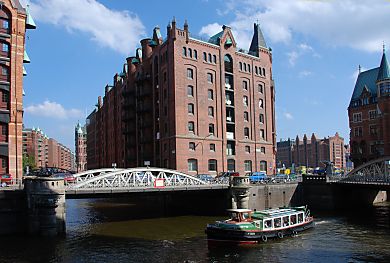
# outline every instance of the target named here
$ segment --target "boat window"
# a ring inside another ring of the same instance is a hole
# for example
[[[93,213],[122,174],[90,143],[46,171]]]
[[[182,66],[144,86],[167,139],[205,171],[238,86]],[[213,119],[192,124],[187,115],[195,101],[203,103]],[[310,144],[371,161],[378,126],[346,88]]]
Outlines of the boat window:
[[[283,226],[289,226],[289,216],[285,216],[284,218],[283,216]]]
[[[290,221],[292,225],[297,223],[297,215],[291,215],[290,217]]]
[[[272,220],[268,220],[264,221],[264,228],[267,229],[272,228]]]
[[[238,216],[238,214],[234,212],[231,214],[231,216],[232,220],[237,221],[239,221]]]
[[[298,214],[298,223],[302,223],[303,221],[303,213],[299,213],[301,214]]]
[[[281,227],[281,218],[275,218],[274,221],[274,227],[277,228]]]
[[[255,226],[256,228],[260,228],[262,224],[262,222],[260,219],[259,221],[255,221]]]
[[[248,219],[250,218],[249,213],[242,213],[242,218],[243,220]]]

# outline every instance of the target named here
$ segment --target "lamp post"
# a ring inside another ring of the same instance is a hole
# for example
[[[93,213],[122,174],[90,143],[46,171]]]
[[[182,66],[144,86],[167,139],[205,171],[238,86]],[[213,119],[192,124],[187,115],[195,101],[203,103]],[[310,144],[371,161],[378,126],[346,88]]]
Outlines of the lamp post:
[[[202,164],[203,162],[203,158],[204,160],[203,155],[204,152],[203,147],[203,141],[207,138],[214,135],[212,133],[211,134],[210,132],[208,135],[200,139],[202,140],[196,144],[194,148],[195,148],[195,150],[200,143],[202,147],[201,150],[201,156],[202,154],[201,159]],[[198,169],[199,171],[199,168]]]

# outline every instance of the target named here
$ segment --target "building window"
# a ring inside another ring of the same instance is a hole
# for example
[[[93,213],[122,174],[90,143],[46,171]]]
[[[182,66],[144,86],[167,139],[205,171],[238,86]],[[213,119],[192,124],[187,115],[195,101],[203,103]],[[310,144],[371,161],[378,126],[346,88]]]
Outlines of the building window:
[[[189,123],[188,121],[188,131],[192,133],[196,132],[195,131],[195,129],[194,122],[190,121]]]
[[[362,113],[360,112],[358,113],[354,113],[353,116],[353,122],[357,123],[355,122],[361,122],[362,120]]]
[[[209,159],[208,162],[208,171],[214,172],[217,171],[217,160],[215,159]]]
[[[213,55],[213,63],[216,64],[216,55]]]
[[[249,137],[249,129],[250,128],[246,127],[244,129],[244,136],[247,140]]]
[[[192,49],[190,47],[188,50],[189,57],[192,58]]]
[[[264,124],[264,114],[260,114],[259,117],[259,122],[262,124]]]
[[[249,121],[249,114],[246,110],[244,113],[244,121],[247,121],[245,122]]]
[[[371,120],[376,119],[377,115],[377,111],[375,110],[371,110],[373,111],[369,111],[369,119]]]
[[[5,20],[3,20],[3,29],[9,29],[9,21]]]
[[[245,172],[251,172],[252,170],[252,161],[250,160],[245,160],[244,162],[244,166]]]
[[[251,70],[251,67],[248,63],[248,71],[250,74]]]
[[[193,69],[187,68],[187,78],[189,79],[193,79]]]
[[[193,97],[194,95],[194,91],[193,86],[189,85],[188,87],[187,85],[187,95]]]
[[[7,134],[8,136],[8,124],[4,124],[3,126],[2,124],[2,135],[6,136]]]
[[[197,159],[188,159],[188,171],[192,172],[196,172],[198,170],[198,166]]]
[[[255,66],[255,74],[258,75],[258,68],[259,67]]]
[[[208,62],[211,63],[212,63],[212,56],[209,52],[208,57]]]
[[[182,55],[186,57],[187,55],[187,51],[186,47],[183,47],[182,51]]]
[[[370,135],[377,135],[377,126],[375,125],[371,125],[369,126],[370,130]]]
[[[207,56],[206,52],[203,52],[203,59],[206,63],[207,61]]]
[[[242,62],[239,62],[239,68],[241,72],[243,69],[243,67]]]
[[[9,51],[9,47],[7,43],[3,43],[2,46],[2,51],[4,52],[8,52]]]
[[[250,153],[250,146],[245,146],[245,153]]]
[[[2,102],[4,103],[8,103],[9,101],[9,93],[5,91],[3,91],[2,94]]]
[[[264,104],[263,99],[259,99],[259,108],[262,108],[260,109],[264,108]]]
[[[266,76],[265,69],[264,67],[262,70],[262,71],[264,78]]]
[[[362,137],[363,135],[363,131],[362,127],[355,127],[354,130],[354,136],[357,137]]]
[[[213,74],[211,73],[207,73],[207,79],[208,83],[213,83]]]
[[[8,68],[4,66],[2,66],[2,75],[4,76],[8,76]]]
[[[258,92],[262,94],[263,94],[264,90],[263,92],[263,84],[258,84]]]
[[[195,143],[193,142],[189,142],[189,150],[194,151],[195,151]]]
[[[234,172],[235,170],[235,160],[233,159],[228,159],[227,162],[227,170],[230,172]]]
[[[194,104],[190,103],[188,105],[188,114],[194,114]]]
[[[211,152],[215,152],[216,147],[215,144],[211,143],[209,146],[209,148]]]
[[[233,73],[233,61],[232,57],[228,54],[224,56],[224,66],[225,72],[228,72]]]
[[[5,158],[3,156],[2,161],[2,168],[7,168],[7,163]]]
[[[211,107],[208,107],[208,116],[210,117],[214,117],[214,111],[213,107],[209,106]]]
[[[260,138],[264,140],[265,138],[265,130],[264,129],[260,129]]]
[[[243,85],[243,89],[246,90],[248,90],[248,82],[244,80],[242,84]]]
[[[261,147],[260,150],[261,153],[264,154],[265,154],[265,147]]]
[[[243,68],[245,72],[247,71],[247,67],[246,63],[243,63]]]
[[[194,50],[194,58],[197,59],[197,50]]]
[[[266,172],[267,170],[267,162],[265,161],[260,161],[260,168],[259,166],[260,170],[261,171]]]
[[[209,124],[209,134],[215,135],[214,134],[214,124]]]
[[[209,100],[213,100],[213,90],[209,89],[208,92],[208,98]]]
[[[248,105],[248,98],[249,97],[245,96],[243,98],[243,103],[246,108]]]

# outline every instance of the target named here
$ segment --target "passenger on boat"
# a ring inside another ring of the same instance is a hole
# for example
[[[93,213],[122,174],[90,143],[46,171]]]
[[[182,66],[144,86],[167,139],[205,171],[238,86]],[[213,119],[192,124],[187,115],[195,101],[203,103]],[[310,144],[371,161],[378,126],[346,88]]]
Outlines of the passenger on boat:
[[[285,217],[283,217],[283,226],[289,226],[289,217],[287,216]]]

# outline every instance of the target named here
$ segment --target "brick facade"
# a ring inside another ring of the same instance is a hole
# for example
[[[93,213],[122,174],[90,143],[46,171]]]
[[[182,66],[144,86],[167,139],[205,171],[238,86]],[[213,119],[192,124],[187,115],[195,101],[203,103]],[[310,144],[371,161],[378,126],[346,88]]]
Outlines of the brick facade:
[[[49,137],[45,134],[38,127],[37,129],[33,128],[34,129],[23,129],[23,155],[34,158],[36,168],[37,167],[55,167],[73,171],[75,170],[75,159],[74,155],[69,148],[59,143],[54,139]]]
[[[9,173],[15,178],[21,178],[23,174],[22,153],[22,136],[23,114],[23,80],[24,70],[23,63],[28,63],[29,59],[25,55],[25,39],[26,29],[31,29],[36,28],[34,24],[26,23],[26,19],[31,20],[28,13],[20,4],[18,0],[5,0],[1,2],[0,17],[0,65],[1,69],[0,76],[0,91],[1,95],[0,110],[0,124],[1,128],[0,145],[0,157],[1,161],[0,170],[0,174]]]
[[[107,167],[114,161],[120,166],[133,167],[149,165],[174,169],[191,174],[216,174],[223,171],[233,170],[242,173],[262,170],[270,174],[275,172],[275,90],[272,75],[272,53],[266,46],[261,30],[257,23],[249,52],[238,48],[230,28],[226,26],[208,41],[202,41],[191,37],[187,22],[182,29],[177,28],[173,20],[167,28],[167,36],[164,41],[159,28],[154,28],[152,38],[141,39],[141,48],[137,49],[136,56],[128,57],[122,72],[114,77],[114,86],[107,91],[102,104],[98,102],[98,107],[87,119],[87,133],[88,168]],[[118,132],[118,127],[122,127],[123,137]],[[91,138],[90,131],[94,134]]]
[[[390,70],[384,49],[380,67],[376,68],[359,73],[348,109],[350,133],[351,158],[354,163],[355,167],[364,163],[370,160],[378,158],[382,156],[390,156]]]
[[[313,132],[310,141],[305,134],[302,140],[297,136],[295,140],[289,139],[285,141],[281,141],[277,143],[277,161],[278,167],[283,167],[283,165],[287,168],[294,166],[304,166],[313,168],[320,167],[324,167],[323,161],[331,161],[334,165],[335,168],[346,169],[346,156],[345,151],[344,140],[337,132],[334,136],[321,139],[317,139]]]

